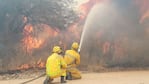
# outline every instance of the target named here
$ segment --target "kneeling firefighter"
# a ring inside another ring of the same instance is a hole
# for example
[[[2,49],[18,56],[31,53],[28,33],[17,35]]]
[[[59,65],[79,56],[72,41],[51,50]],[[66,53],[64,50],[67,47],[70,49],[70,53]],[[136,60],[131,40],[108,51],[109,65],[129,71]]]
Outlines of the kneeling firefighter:
[[[48,84],[53,81],[54,78],[61,77],[61,83],[66,83],[65,79],[64,79],[66,75],[66,71],[67,65],[64,60],[62,56],[61,57],[62,50],[59,46],[55,46],[53,49],[52,53],[48,58],[46,64],[46,73],[47,77],[45,81],[44,80],[44,84]]]
[[[67,71],[66,69],[67,74],[66,79],[69,80],[77,79],[81,79],[81,74],[79,70],[77,68],[78,65],[80,65],[80,54],[78,52],[79,44],[76,42],[74,42],[71,47],[71,50],[67,50],[65,53],[64,59],[67,64]]]

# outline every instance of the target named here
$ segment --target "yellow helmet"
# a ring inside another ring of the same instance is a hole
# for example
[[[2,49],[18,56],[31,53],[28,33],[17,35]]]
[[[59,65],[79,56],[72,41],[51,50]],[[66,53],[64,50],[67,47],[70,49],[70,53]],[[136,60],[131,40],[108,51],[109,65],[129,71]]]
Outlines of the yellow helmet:
[[[73,49],[78,50],[79,46],[80,45],[76,42],[74,42],[71,47]]]
[[[62,49],[58,46],[54,46],[53,51],[51,52],[56,53],[61,53],[62,51]]]

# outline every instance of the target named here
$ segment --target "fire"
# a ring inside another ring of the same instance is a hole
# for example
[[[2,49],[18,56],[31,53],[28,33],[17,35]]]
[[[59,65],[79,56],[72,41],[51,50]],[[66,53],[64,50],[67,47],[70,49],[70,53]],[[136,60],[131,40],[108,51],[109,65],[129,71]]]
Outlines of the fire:
[[[29,64],[23,64],[18,67],[17,70],[26,70],[32,68],[37,68],[41,69],[45,68],[45,60],[44,62],[41,58],[37,61],[33,63],[35,64],[27,63]]]
[[[34,49],[38,49],[42,47],[46,40],[52,37],[56,37],[60,35],[59,33],[61,32],[59,30],[55,28],[55,29],[50,27],[49,25],[43,24],[37,24],[33,26],[32,24],[28,24],[24,27],[23,34],[24,38],[22,40],[24,46],[24,50],[25,49],[27,53],[32,53]],[[101,1],[104,1],[102,0],[85,0],[84,3],[83,1],[79,7],[79,12],[81,13],[80,20],[85,20],[85,19],[87,16],[92,7],[96,4]],[[72,36],[77,38],[75,39],[80,39],[80,37],[81,29],[77,28],[78,27],[78,23],[74,23],[76,24],[72,24],[68,29],[66,33],[73,33],[70,35],[74,35]],[[27,22],[27,18],[25,15],[23,18],[24,23]],[[42,31],[43,32],[35,32],[38,30],[38,26]],[[70,37],[68,36],[64,35],[67,37]],[[36,26],[37,28],[34,27]],[[67,40],[69,40],[68,38]]]
[[[141,16],[140,23],[143,23],[143,21],[146,21],[144,20],[149,19],[149,0],[136,0],[136,4],[140,7]]]
[[[32,33],[33,31],[33,26],[30,24],[29,24],[25,26],[24,29],[23,33],[26,35],[28,35]]]
[[[37,61],[37,67],[40,68],[44,68],[45,66],[45,62],[43,62],[41,58]]]
[[[90,11],[94,5],[100,3],[102,1],[109,1],[107,0],[87,0],[80,5],[78,11],[79,9],[80,17],[81,21],[83,19],[84,20],[87,16]]]
[[[53,28],[49,26],[51,25],[43,24],[37,24],[33,26],[32,24],[28,24],[24,27],[23,34],[24,37],[22,41],[24,46],[24,48],[27,52],[28,53],[32,53],[34,49],[39,49],[47,42],[45,41],[51,38],[58,38],[58,44],[62,45],[64,49],[65,50],[67,46],[66,42],[67,43],[71,42],[73,40],[70,38],[74,37],[75,40],[79,40],[81,36],[82,28],[78,28],[79,24],[80,23],[75,23],[70,26],[69,27],[65,32],[63,31],[61,31],[57,28]],[[86,0],[86,1],[82,3],[79,7],[79,13],[81,13],[80,20],[85,21],[86,18],[88,14],[94,5],[98,4],[99,3],[103,3],[100,1],[109,1],[107,0]],[[102,51],[104,55],[105,54],[109,52],[112,45],[114,50],[114,55],[119,56],[123,56],[124,52],[123,48],[124,47],[120,46],[119,42],[115,42],[115,44],[113,44],[107,41],[105,41],[101,47],[102,47]],[[35,64],[24,64],[19,67],[19,69],[28,69],[34,67],[42,68],[45,67],[45,63],[41,58],[37,61],[33,63]],[[105,32],[100,30],[101,31],[97,32],[97,35],[95,34],[99,40],[102,37]],[[26,19],[25,15],[23,19],[24,23],[27,22],[27,17]],[[144,17],[147,17],[147,15],[144,15]],[[100,40],[99,43],[97,44],[100,44]],[[60,40],[59,38],[60,36]],[[143,16],[142,17],[143,19]]]
[[[26,25],[23,31],[23,35],[25,36],[22,41],[24,45],[24,47],[26,51],[26,52],[31,53],[32,50],[36,48],[38,48],[43,44],[43,40],[36,38],[38,37],[33,37],[34,30],[32,25],[31,24],[27,24],[29,25]]]
[[[25,26],[23,32],[23,34],[24,38],[22,40],[24,48],[25,49],[27,53],[32,53],[34,49],[38,49],[42,47],[42,46],[45,42],[45,41],[51,37],[55,37],[58,36],[58,32],[54,30],[49,26],[45,24],[38,24],[33,27],[31,24],[29,24]]]
[[[25,69],[23,70],[28,69],[30,68],[30,65],[28,64],[24,64],[22,65],[16,69],[21,70]]]
[[[80,5],[79,10],[81,14],[80,18],[83,19],[85,19],[87,16],[92,7],[98,2],[96,1],[100,1],[98,0],[88,0],[87,2]]]
[[[32,24],[28,24],[24,27],[23,34],[24,38],[22,40],[23,48],[26,52],[30,54],[32,53],[34,49],[40,49],[42,46],[43,48],[43,46],[46,41],[47,40],[51,38],[56,37],[59,35],[59,31],[60,30],[56,29],[55,30],[48,25],[44,24],[37,24],[33,26]],[[26,64],[24,64],[21,65],[16,69],[20,70],[24,70],[32,68],[44,68],[45,66],[45,60],[44,62],[41,58],[37,61],[30,60],[34,62]]]
[[[34,49],[38,49],[42,47],[45,43],[47,39],[60,37],[60,39],[58,38],[59,39],[58,42],[59,45],[62,45],[64,50],[67,48],[67,43],[71,42],[73,36],[73,39],[78,40],[79,40],[81,36],[80,37],[83,28],[78,28],[79,23],[75,23],[70,26],[69,27],[65,32],[61,32],[58,28],[53,28],[49,26],[51,25],[41,24],[36,24],[34,27],[32,24],[28,24],[24,27],[23,34],[24,38],[22,40],[24,47],[27,53],[32,53]],[[116,58],[114,59],[119,59],[125,56],[126,51],[124,46],[122,46],[122,43],[124,39],[118,39],[118,38],[113,41],[114,42],[107,41],[107,40],[102,43],[103,42],[99,41],[96,43],[99,44],[98,46],[102,48],[102,52],[104,56],[105,55],[110,52],[111,52],[111,49],[113,53],[112,55]],[[85,18],[86,20],[88,14],[94,5],[98,4],[99,3],[103,3],[100,1],[111,1],[109,0],[86,0],[80,4],[78,10],[78,11],[80,14],[80,19],[81,21],[85,21]],[[149,4],[148,6],[149,0],[134,0],[139,7],[141,9],[139,9],[141,14],[140,18],[140,22],[141,24],[147,19],[149,19]],[[18,69],[27,69],[36,67],[39,68],[43,68],[45,67],[45,63],[41,58],[37,61],[33,63],[35,64],[25,64],[21,65]],[[103,33],[107,33],[105,32],[100,30],[97,34],[97,35],[95,34],[96,37],[94,38],[102,39],[100,38],[105,36],[104,35]],[[25,15],[23,18],[23,22],[25,23],[27,22],[27,18]],[[42,31],[35,32],[38,30],[38,29]],[[146,32],[149,32],[149,28],[148,31]],[[36,29],[35,27],[36,25]],[[101,44],[103,45],[99,45]]]
[[[47,37],[45,38],[53,37],[57,37],[58,36],[60,31],[57,29],[55,29],[55,30],[48,25],[44,24],[39,24],[38,26],[43,28],[43,32],[44,34],[45,32]]]

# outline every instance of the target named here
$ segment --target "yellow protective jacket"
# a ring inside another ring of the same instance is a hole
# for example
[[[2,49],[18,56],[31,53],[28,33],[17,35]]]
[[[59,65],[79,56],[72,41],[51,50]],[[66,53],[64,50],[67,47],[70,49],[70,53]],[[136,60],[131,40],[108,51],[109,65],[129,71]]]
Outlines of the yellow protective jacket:
[[[67,68],[67,65],[64,60],[62,56],[57,54],[58,53],[53,53],[52,55],[48,57],[46,64],[46,72],[47,76],[49,76],[51,78],[55,78],[59,77],[63,74],[65,73],[64,70],[65,69]]]
[[[75,67],[80,64],[80,56],[78,52],[74,50],[67,50],[65,53],[64,59],[68,66]]]

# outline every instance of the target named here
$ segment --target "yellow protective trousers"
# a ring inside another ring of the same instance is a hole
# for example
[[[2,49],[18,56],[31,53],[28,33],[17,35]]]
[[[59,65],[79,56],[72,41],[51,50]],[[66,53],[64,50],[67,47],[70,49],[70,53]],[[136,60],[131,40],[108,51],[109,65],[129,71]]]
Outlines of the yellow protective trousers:
[[[67,72],[70,72],[72,77],[72,79],[81,79],[81,74],[80,72],[77,68],[73,67],[69,68],[71,67],[67,68]]]

